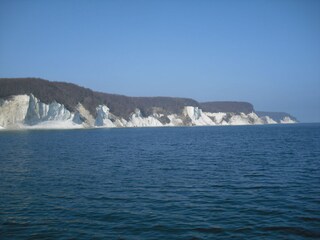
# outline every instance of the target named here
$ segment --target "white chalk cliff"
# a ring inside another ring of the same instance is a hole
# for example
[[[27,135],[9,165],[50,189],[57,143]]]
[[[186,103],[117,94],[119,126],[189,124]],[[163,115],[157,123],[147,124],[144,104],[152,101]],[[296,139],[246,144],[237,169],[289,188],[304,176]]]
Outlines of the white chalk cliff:
[[[56,129],[89,128],[102,127],[106,128],[121,127],[149,127],[172,126],[203,126],[226,125],[244,125],[267,124],[273,124],[280,123],[282,124],[295,123],[296,121],[287,116],[277,122],[268,116],[259,117],[255,112],[248,113],[212,112],[203,112],[200,108],[191,106],[185,106],[181,114],[171,114],[165,115],[156,111],[148,116],[143,116],[138,108],[133,112],[127,120],[123,118],[115,116],[106,105],[100,105],[96,107],[96,115],[94,116],[79,103],[74,112],[69,111],[64,105],[55,101],[48,104],[42,102],[31,94],[29,95],[16,95],[6,99],[0,99],[0,129],[26,129],[33,128]],[[165,117],[166,121],[162,121]]]

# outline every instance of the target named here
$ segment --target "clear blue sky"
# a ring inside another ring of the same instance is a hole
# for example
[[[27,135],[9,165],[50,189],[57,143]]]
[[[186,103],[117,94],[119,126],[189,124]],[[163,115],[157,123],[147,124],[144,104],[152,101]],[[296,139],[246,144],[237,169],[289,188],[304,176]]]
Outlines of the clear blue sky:
[[[257,110],[278,111],[288,111],[303,121],[320,121],[320,1],[314,0],[219,0],[192,0],[161,0],[95,1],[65,0],[61,1],[31,0],[0,0],[0,77],[40,77],[50,80],[71,82],[100,91],[136,96],[172,96],[193,98],[199,101],[222,100],[250,101]]]

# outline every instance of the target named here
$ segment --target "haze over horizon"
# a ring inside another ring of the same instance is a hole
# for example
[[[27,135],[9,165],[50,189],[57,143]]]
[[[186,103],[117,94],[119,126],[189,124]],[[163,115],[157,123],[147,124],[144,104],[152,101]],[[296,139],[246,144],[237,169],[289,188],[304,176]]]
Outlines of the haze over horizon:
[[[98,91],[135,96],[165,96],[193,98],[198,101],[246,101],[252,103],[256,110],[271,111],[284,111],[293,115],[303,122],[320,122],[320,2],[311,0],[249,1],[77,1],[33,1],[1,0],[0,5],[0,77],[38,77],[53,81],[62,81],[71,82]]]

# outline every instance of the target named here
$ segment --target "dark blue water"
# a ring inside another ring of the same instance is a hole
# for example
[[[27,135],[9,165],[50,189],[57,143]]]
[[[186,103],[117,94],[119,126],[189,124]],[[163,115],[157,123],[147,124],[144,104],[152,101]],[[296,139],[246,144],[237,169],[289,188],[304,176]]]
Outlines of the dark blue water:
[[[224,127],[155,128],[45,131],[0,132],[0,239],[7,239],[197,239],[216,239],[223,238],[246,239],[293,239],[320,238],[320,124],[299,124],[295,125]]]

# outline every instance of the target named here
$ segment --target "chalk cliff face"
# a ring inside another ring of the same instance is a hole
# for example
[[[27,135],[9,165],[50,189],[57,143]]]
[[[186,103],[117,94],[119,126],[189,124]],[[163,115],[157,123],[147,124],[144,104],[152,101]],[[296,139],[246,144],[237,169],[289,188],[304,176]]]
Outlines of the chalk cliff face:
[[[0,101],[0,127],[10,129],[33,128],[77,128],[82,127],[74,120],[75,114],[66,109],[63,105],[56,102],[53,102],[49,104],[42,103],[41,101],[32,95],[16,95],[18,96],[13,96],[8,99]]]
[[[131,115],[129,120],[113,115],[106,105],[99,105],[96,109],[96,117],[93,117],[80,103],[77,107],[75,112],[71,112],[62,104],[55,102],[48,104],[43,103],[33,95],[18,95],[6,100],[1,99],[0,110],[0,125],[1,129],[43,128],[83,128],[104,127],[108,128],[117,127],[149,127],[172,126],[203,126],[226,125],[241,125],[264,124],[273,124],[277,122],[267,116],[259,118],[256,113],[252,112],[247,114],[243,113],[227,113],[219,112],[217,113],[203,112],[200,108],[191,106],[185,106],[181,114],[171,114],[166,116],[155,112],[148,116],[144,117],[138,108]],[[278,123],[294,123],[296,122],[287,115]],[[165,117],[169,120],[165,124],[160,120]]]
[[[233,125],[273,124],[280,123],[285,124],[298,122],[296,119],[288,114],[282,113],[273,114],[278,118],[268,116],[274,113],[259,112],[258,115],[254,110],[252,105],[248,103],[234,102],[210,102],[202,104],[191,99],[169,98],[164,97],[148,98],[132,98],[124,96],[99,93],[73,85],[64,84],[64,83],[51,84],[52,82],[41,80],[36,80],[41,86],[40,90],[36,88],[37,85],[23,85],[25,82],[21,80],[23,84],[16,88],[19,90],[12,89],[12,83],[6,79],[2,82],[0,78],[0,129],[49,128],[63,129],[78,128],[97,128],[102,127],[106,128],[121,127],[150,127],[173,126],[200,126]],[[50,97],[45,95],[46,89],[50,93]],[[29,92],[36,92],[39,97]],[[75,99],[71,98],[74,92]],[[27,83],[34,83],[32,80]]]
[[[103,105],[100,105],[96,108],[97,116],[95,120],[95,126],[100,127],[114,127],[121,126],[121,124],[117,123],[114,121],[111,120],[115,119],[111,114],[109,109],[107,106]]]
[[[26,115],[24,119],[24,123],[30,125],[34,125],[40,122],[49,121],[63,121],[71,118],[72,116],[71,112],[66,109],[62,104],[55,102],[55,101],[49,104],[42,103],[41,101],[32,95],[28,96],[27,95],[27,99],[29,97],[29,102]]]
[[[0,126],[4,128],[12,127],[13,128],[19,128],[19,125],[23,124],[28,111],[30,97],[26,95],[17,95],[19,96],[14,96],[7,100],[0,99]]]

